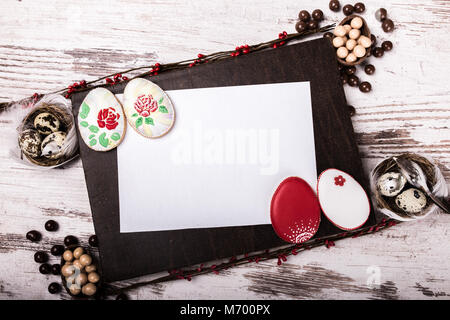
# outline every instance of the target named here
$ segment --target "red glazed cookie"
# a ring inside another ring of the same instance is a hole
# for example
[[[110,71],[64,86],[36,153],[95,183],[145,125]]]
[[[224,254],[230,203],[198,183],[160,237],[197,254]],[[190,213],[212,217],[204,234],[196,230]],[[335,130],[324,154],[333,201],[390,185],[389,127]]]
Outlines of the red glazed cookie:
[[[318,230],[320,222],[320,208],[318,200],[313,190],[306,181],[297,177],[289,177],[282,182],[274,193],[271,203],[271,217],[272,225],[275,231],[280,238],[288,242],[295,243],[301,243],[310,239]]]

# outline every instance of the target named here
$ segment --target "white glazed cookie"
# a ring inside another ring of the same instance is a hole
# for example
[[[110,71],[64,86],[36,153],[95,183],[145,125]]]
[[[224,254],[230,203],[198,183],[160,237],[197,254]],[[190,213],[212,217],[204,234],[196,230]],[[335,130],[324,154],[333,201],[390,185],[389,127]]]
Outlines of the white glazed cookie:
[[[46,135],[50,134],[50,133],[59,131],[60,126],[60,122],[57,118],[57,117],[52,114],[47,112],[44,112],[37,115],[34,120],[34,126],[41,134]]]
[[[53,159],[57,159],[61,157],[63,153],[61,153],[66,136],[66,132],[59,131],[57,132],[51,133],[50,135],[46,136],[44,140],[42,141],[41,150],[42,155],[48,158]]]
[[[78,125],[82,139],[86,144],[90,148],[97,151],[107,151],[113,149],[119,145],[125,135],[126,123],[122,107],[120,103],[112,92],[104,88],[95,88],[86,97],[80,107],[78,117]]]
[[[389,172],[382,175],[378,180],[377,187],[381,194],[388,197],[392,197],[397,195],[401,192],[404,187],[406,183],[406,178],[402,174],[395,172]]]
[[[370,212],[369,200],[365,191],[357,181],[350,175],[342,171],[335,169],[327,169],[321,173],[318,179],[317,188],[317,192],[320,205],[325,216],[335,225],[341,229],[346,230],[353,230],[362,226],[368,219]]]
[[[19,145],[22,151],[22,152],[31,157],[36,158],[34,157],[39,157],[41,153],[41,142],[42,142],[40,134],[36,130],[32,129],[27,129],[22,132],[19,137]]]
[[[396,197],[395,202],[399,208],[408,213],[418,213],[426,207],[427,201],[426,197],[423,192],[419,190],[414,188],[410,188],[400,194]]]
[[[155,84],[145,79],[137,78],[129,82],[125,88],[123,98],[123,104],[128,123],[140,134],[148,138],[155,138],[160,137],[167,133],[173,126],[175,115],[173,106],[167,94],[159,87]]]

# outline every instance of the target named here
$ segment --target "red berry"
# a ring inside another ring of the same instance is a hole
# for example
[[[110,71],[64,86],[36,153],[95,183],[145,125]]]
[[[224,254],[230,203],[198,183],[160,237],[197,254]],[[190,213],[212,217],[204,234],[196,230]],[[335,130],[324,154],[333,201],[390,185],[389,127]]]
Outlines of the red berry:
[[[80,80],[80,85],[84,87],[86,86],[86,82],[87,81],[83,80],[81,82]]]
[[[125,81],[129,80],[127,79],[129,78],[125,76],[124,75],[122,79]]]
[[[114,81],[112,79],[108,78],[107,78],[104,80],[108,83],[112,83]]]
[[[244,49],[243,52],[245,54],[249,53],[249,50],[248,49]]]

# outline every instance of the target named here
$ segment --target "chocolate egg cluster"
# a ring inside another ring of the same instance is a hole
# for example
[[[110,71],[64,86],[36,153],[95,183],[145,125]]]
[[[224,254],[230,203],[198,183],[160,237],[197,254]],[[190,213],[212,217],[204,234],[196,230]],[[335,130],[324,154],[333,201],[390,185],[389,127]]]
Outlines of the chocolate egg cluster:
[[[70,249],[66,249],[63,254],[63,259],[65,262],[61,269],[61,273],[65,279],[66,285],[71,294],[75,296],[82,294],[86,296],[93,296],[97,291],[97,286],[100,280],[100,276],[97,272],[97,268],[93,261],[92,257],[87,253],[86,253],[82,247],[76,247],[73,251]]]
[[[395,172],[387,172],[380,176],[377,181],[377,188],[381,195],[388,197],[395,197],[395,203],[398,208],[406,213],[413,214],[421,212],[427,206],[427,198],[423,192],[415,188],[408,188],[407,180],[401,173]]]
[[[363,26],[363,19],[357,16],[352,19],[346,24],[336,26],[333,33],[334,37],[332,41],[333,45],[336,49],[336,53],[339,58],[346,61],[348,63],[355,63],[359,59],[367,55],[367,50],[371,47],[372,43],[371,39],[360,32]]]
[[[32,158],[37,158],[41,156],[51,159],[59,159],[62,155],[62,150],[66,135],[65,131],[61,131],[61,122],[54,114],[47,112],[42,112],[36,115],[32,123],[32,128],[23,130],[19,136],[19,145],[23,153]]]

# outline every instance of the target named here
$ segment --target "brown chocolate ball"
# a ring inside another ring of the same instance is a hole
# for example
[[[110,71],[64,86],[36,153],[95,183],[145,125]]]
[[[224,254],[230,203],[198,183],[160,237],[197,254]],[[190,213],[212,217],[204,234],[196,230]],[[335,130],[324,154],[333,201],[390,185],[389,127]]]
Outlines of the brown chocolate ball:
[[[366,74],[371,75],[375,72],[375,67],[371,64],[369,64],[365,66],[364,70]]]
[[[54,275],[60,275],[61,273],[61,265],[59,264],[53,264],[51,267],[51,273]]]
[[[356,112],[355,108],[351,105],[348,105],[349,113],[350,113],[350,117],[352,117]]]
[[[393,45],[391,41],[384,41],[381,46],[382,47],[384,51],[391,51],[393,47]]]
[[[302,10],[300,11],[298,16],[299,16],[300,21],[307,22],[311,19],[310,13],[306,10]]]
[[[375,47],[374,49],[373,47],[372,53],[374,57],[379,58],[383,56],[384,54],[384,50],[380,47]]]
[[[385,8],[381,8],[379,9],[375,12],[375,16],[377,20],[381,22],[385,20],[387,17],[387,10]]]
[[[75,245],[78,244],[78,240],[75,236],[69,235],[64,238],[64,244],[67,246]]]
[[[35,262],[40,263],[44,263],[48,261],[48,256],[45,252],[41,251],[37,251],[34,255],[34,258]]]
[[[88,242],[91,247],[98,247],[99,244],[98,239],[96,235],[91,235],[89,238]]]
[[[329,8],[330,10],[335,12],[339,11],[340,7],[340,2],[337,0],[331,0],[329,3]]]
[[[348,75],[344,73],[343,72],[340,76],[341,81],[343,85],[347,84],[348,82]]]
[[[354,11],[357,13],[363,13],[365,11],[365,7],[364,3],[360,2],[359,2],[354,5]]]
[[[311,20],[307,22],[307,29],[310,30],[314,30],[318,28],[318,22],[315,20]]]
[[[351,75],[355,74],[356,72],[356,67],[354,66],[349,66],[345,68],[345,73],[350,76]]]
[[[32,230],[28,232],[27,231],[26,238],[29,240],[33,242],[37,242],[38,241],[41,239],[41,233],[35,230]]]
[[[359,79],[356,75],[352,75],[348,77],[348,84],[353,87],[355,87],[359,85]]]
[[[64,246],[60,245],[56,245],[52,246],[52,247],[50,251],[53,256],[59,256],[63,254],[64,250]]]
[[[44,226],[47,231],[53,232],[57,230],[58,228],[59,227],[57,222],[53,220],[48,220],[45,224]]]
[[[311,15],[313,20],[320,21],[322,21],[324,17],[323,11],[319,9],[315,9],[312,13]]]
[[[348,16],[352,14],[353,14],[354,10],[354,7],[352,5],[348,4],[344,6],[342,12],[343,10],[344,15]]]
[[[54,294],[58,293],[59,291],[60,293],[61,288],[60,284],[55,282],[51,283],[48,287],[48,289],[49,293]]]
[[[371,46],[375,46],[377,42],[376,36],[373,34],[371,34]]]
[[[359,88],[361,92],[366,93],[370,92],[372,88],[370,83],[366,81],[360,83]]]
[[[307,26],[306,22],[302,21],[298,21],[295,26],[296,31],[299,33],[301,33],[307,30]]]
[[[385,19],[382,23],[382,28],[384,32],[388,33],[393,31],[395,26],[394,25],[393,21],[390,19]]]
[[[49,274],[51,271],[51,266],[47,263],[43,263],[45,264],[41,264],[39,268],[39,272],[42,274]]]

